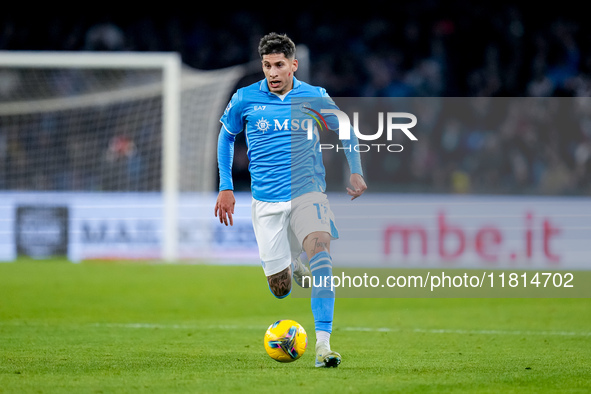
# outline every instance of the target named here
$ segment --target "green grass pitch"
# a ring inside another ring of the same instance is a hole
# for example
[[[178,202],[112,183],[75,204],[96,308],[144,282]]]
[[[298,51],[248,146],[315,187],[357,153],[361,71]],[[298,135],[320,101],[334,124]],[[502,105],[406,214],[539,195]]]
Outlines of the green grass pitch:
[[[73,264],[62,261],[0,263],[0,393],[192,393],[225,392],[282,393],[332,392],[341,393],[380,392],[468,392],[489,393],[591,392],[591,299],[337,299],[332,346],[343,355],[343,363],[336,369],[314,369],[313,322],[308,299],[288,298],[280,301],[271,296],[261,269],[257,267],[123,263],[91,263]],[[281,318],[295,319],[307,329],[310,341],[308,351],[295,363],[281,364],[267,357],[261,341],[268,325]]]

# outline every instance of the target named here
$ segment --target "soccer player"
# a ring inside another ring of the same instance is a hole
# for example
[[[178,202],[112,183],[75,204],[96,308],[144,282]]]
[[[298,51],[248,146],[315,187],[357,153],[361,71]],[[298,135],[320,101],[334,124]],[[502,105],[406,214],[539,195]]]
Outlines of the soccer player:
[[[311,308],[314,316],[316,337],[316,367],[337,367],[341,361],[341,355],[331,349],[330,344],[334,311],[334,290],[320,279],[332,276],[332,260],[330,254],[330,241],[339,237],[325,191],[325,172],[320,151],[314,145],[318,140],[309,141],[305,138],[303,144],[294,144],[294,136],[306,136],[307,131],[297,122],[292,122],[292,102],[317,98],[337,107],[323,88],[312,86],[295,78],[294,74],[298,67],[293,40],[285,35],[271,33],[261,38],[258,49],[265,79],[236,91],[220,120],[222,124],[218,140],[218,163],[220,178],[219,192],[215,207],[215,216],[225,225],[233,225],[235,198],[233,192],[232,167],[235,136],[243,130],[246,134],[252,197],[252,220],[262,265],[272,294],[281,300],[291,293],[292,279],[301,286],[307,284],[302,277],[312,278]],[[349,140],[342,140],[344,150],[351,172],[347,192],[354,200],[367,189],[363,176],[359,155],[351,146],[357,140],[354,136]],[[304,250],[308,258],[310,269],[298,258]],[[294,145],[299,145],[300,151],[294,155]]]

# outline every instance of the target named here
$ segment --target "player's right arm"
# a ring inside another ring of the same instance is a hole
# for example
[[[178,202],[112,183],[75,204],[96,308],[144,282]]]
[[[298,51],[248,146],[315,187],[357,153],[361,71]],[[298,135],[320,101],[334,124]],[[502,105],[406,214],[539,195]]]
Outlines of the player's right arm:
[[[219,218],[220,223],[232,226],[235,202],[235,199],[233,191],[232,170],[235,136],[226,131],[222,125],[218,139],[218,166],[220,178],[219,193],[216,201],[214,215]]]
[[[220,120],[222,124],[218,138],[217,155],[220,179],[219,192],[214,209],[214,215],[219,218],[220,223],[232,226],[235,203],[235,199],[233,191],[232,168],[233,161],[235,136],[242,130],[243,124],[240,106],[240,91],[234,94],[232,98]]]
[[[235,198],[232,190],[224,190],[219,192],[216,202],[215,209],[215,216],[219,218],[221,224],[233,226],[233,218],[235,202]]]

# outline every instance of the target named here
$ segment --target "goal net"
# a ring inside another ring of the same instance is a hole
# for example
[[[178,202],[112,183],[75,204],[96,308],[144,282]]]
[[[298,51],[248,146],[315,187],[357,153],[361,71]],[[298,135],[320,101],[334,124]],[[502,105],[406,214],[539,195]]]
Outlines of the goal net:
[[[132,53],[0,52],[0,192],[19,192],[26,197],[17,197],[14,204],[21,204],[34,193],[37,204],[52,205],[76,195],[102,193],[134,193],[162,197],[162,242],[156,246],[165,260],[174,260],[178,255],[178,200],[180,192],[210,192],[216,190],[216,143],[219,130],[219,118],[237,82],[244,74],[245,66],[211,71],[200,71],[183,66],[178,55],[169,53]],[[113,213],[112,221],[122,218],[120,212]],[[60,191],[63,197],[54,197]]]

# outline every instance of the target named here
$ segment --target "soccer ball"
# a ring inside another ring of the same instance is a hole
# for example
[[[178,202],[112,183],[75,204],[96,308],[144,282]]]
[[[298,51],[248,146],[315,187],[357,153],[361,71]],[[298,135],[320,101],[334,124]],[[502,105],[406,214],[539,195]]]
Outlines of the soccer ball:
[[[270,357],[279,362],[287,363],[295,361],[303,355],[307,346],[307,336],[306,332],[302,326],[293,320],[279,320],[269,326],[264,337],[264,346],[266,351]]]

